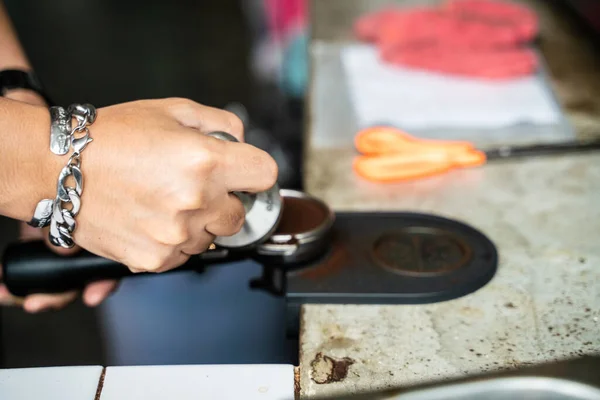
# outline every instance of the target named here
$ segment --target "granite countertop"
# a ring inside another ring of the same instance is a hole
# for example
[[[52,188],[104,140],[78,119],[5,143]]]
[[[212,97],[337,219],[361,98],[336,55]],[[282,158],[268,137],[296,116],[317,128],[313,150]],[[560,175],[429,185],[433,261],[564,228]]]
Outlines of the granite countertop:
[[[600,343],[597,332],[600,327],[600,199],[600,153],[488,163],[484,168],[458,171],[442,176],[413,183],[382,185],[362,181],[352,173],[351,164],[355,154],[351,142],[333,147],[321,147],[315,139],[315,121],[326,121],[327,129],[349,129],[349,108],[343,101],[331,102],[327,110],[316,94],[327,83],[329,91],[343,98],[343,89],[334,82],[313,80],[309,97],[309,114],[305,158],[305,190],[326,201],[336,211],[393,210],[427,212],[463,221],[485,232],[497,245],[500,256],[499,270],[493,280],[479,291],[459,299],[430,305],[408,306],[306,305],[302,312],[299,379],[301,397],[308,397],[383,388],[471,373],[490,371],[585,354],[600,353]],[[600,53],[593,53],[592,44],[578,38],[575,29],[545,1],[527,1],[540,13],[542,33],[540,47],[547,61],[553,90],[581,140],[600,135],[600,81],[597,77]],[[365,11],[395,2],[388,0],[314,0],[312,4],[314,45],[350,40],[349,28],[353,19]],[[328,66],[326,59],[313,57],[313,77]]]

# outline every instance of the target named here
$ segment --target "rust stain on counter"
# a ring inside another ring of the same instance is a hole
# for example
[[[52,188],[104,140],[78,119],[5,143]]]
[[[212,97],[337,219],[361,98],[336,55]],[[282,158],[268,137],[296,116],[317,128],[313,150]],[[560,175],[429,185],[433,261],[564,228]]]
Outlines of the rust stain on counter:
[[[339,359],[334,358],[319,352],[315,357],[311,363],[311,379],[318,384],[328,384],[343,381],[347,376],[349,367],[355,363],[353,359],[346,357]]]
[[[300,367],[294,367],[294,399],[297,400],[300,398]]]

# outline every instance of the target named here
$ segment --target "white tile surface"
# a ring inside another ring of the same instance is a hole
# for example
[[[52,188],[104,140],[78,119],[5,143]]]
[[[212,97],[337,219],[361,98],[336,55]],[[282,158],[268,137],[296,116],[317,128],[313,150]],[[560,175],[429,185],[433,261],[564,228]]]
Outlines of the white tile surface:
[[[10,369],[0,370],[0,400],[94,400],[102,370],[101,366],[83,366],[81,367],[60,367],[38,368]]]
[[[294,371],[292,365],[179,365],[172,366],[109,367],[106,372],[104,384],[100,400],[151,400],[166,399],[189,400],[235,399],[254,400],[294,400]]]

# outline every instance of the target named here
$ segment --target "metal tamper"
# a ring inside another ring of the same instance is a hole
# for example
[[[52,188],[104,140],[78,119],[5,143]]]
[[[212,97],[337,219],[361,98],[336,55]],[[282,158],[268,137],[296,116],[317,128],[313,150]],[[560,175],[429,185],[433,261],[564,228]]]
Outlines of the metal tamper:
[[[246,248],[254,245],[262,243],[269,239],[278,226],[282,211],[282,200],[277,182],[273,187],[266,191],[258,193],[234,192],[233,194],[237,196],[243,204],[246,212],[244,225],[238,233],[232,236],[215,237],[214,244],[223,248],[234,249]],[[227,141],[239,142],[234,136],[224,132],[211,132],[208,136]]]

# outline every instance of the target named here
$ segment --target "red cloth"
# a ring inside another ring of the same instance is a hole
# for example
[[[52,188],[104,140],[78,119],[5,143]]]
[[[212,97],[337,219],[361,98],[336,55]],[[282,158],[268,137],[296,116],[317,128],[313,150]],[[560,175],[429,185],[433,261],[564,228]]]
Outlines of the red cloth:
[[[510,27],[521,40],[523,42],[534,40],[538,33],[538,21],[537,16],[533,11],[522,5],[517,4],[504,1],[490,0],[448,0],[445,5],[445,9],[457,16],[464,19],[476,19],[494,25],[501,25]]]
[[[532,74],[537,69],[537,57],[533,51],[526,49],[482,50],[476,52],[438,47],[439,48],[406,51],[389,53],[388,55],[382,55],[383,59],[390,63],[442,73],[446,73],[468,77],[476,77],[484,79],[508,79]]]
[[[378,46],[382,59],[389,63],[453,74],[457,74],[489,79],[502,79],[518,77],[531,74],[537,69],[537,59],[534,53],[523,46],[535,39],[538,32],[538,24],[536,14],[523,6],[496,0],[450,0],[440,7],[401,9],[388,8],[362,17],[357,20],[354,27],[356,36],[361,40],[373,43]]]

